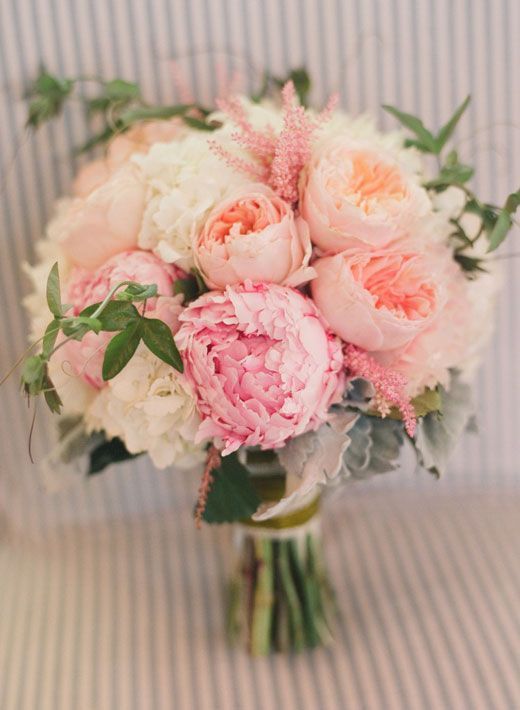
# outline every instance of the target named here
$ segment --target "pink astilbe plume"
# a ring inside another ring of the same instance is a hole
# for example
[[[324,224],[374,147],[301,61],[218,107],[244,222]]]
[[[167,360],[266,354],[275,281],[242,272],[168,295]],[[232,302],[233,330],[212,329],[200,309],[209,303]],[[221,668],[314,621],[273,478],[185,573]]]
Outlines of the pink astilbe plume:
[[[324,111],[313,120],[304,107],[295,103],[296,93],[293,81],[288,81],[282,89],[283,128],[277,136],[271,126],[261,131],[253,128],[239,99],[235,97],[218,100],[217,105],[240,129],[231,137],[254,158],[255,162],[248,162],[232,154],[214,141],[210,143],[213,150],[231,167],[247,173],[267,184],[283,199],[292,205],[298,201],[298,184],[301,171],[310,158],[312,141],[315,132],[330,116],[337,102],[337,96],[331,97]]]
[[[361,377],[369,381],[376,390],[376,404],[383,417],[389,412],[388,403],[395,405],[401,411],[406,431],[410,437],[414,435],[417,423],[414,409],[409,397],[405,394],[406,378],[400,373],[384,367],[378,363],[364,351],[351,344],[347,344],[344,349],[345,359],[345,364],[351,376]]]

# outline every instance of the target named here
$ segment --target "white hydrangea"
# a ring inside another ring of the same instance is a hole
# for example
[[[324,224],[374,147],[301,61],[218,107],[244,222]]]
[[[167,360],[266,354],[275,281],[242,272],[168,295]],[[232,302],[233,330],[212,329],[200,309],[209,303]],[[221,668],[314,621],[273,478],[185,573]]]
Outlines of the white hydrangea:
[[[156,466],[161,469],[171,465],[190,467],[203,459],[203,447],[194,445],[193,441],[200,422],[193,394],[186,379],[175,370],[158,359],[145,346],[141,346],[126,367],[101,390],[84,414],[88,431],[104,430],[109,437],[120,437],[130,453],[147,452]]]
[[[244,176],[226,166],[224,162],[210,150],[207,133],[194,132],[181,139],[170,143],[155,143],[146,155],[134,155],[132,160],[140,166],[144,174],[148,187],[144,217],[138,240],[140,248],[151,250],[166,262],[178,264],[181,268],[188,269],[193,266],[191,242],[193,235],[202,227],[206,217],[212,208],[246,180]],[[218,141],[220,131],[214,131],[211,137]]]

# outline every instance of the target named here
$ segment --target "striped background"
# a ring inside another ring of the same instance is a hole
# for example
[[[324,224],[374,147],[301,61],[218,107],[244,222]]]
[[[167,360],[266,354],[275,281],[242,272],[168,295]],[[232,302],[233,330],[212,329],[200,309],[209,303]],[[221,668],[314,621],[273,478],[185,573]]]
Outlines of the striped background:
[[[519,708],[518,561],[514,556],[520,501],[517,475],[520,338],[519,318],[520,258],[504,258],[520,250],[517,233],[502,253],[506,285],[497,313],[497,329],[478,383],[480,436],[466,439],[455,458],[448,478],[439,483],[404,470],[373,483],[356,485],[331,504],[328,531],[329,556],[343,614],[337,647],[311,657],[251,663],[223,646],[219,598],[229,534],[224,530],[194,531],[188,514],[195,481],[185,476],[153,472],[143,460],[115,471],[86,486],[75,486],[52,497],[42,495],[37,469],[28,463],[26,444],[29,416],[12,384],[1,389],[0,434],[0,551],[0,710],[83,710],[257,708],[398,708]],[[344,106],[354,113],[389,103],[422,115],[426,124],[439,125],[469,91],[474,101],[457,137],[461,156],[477,164],[476,192],[496,201],[520,183],[520,94],[518,87],[520,4],[515,0],[39,0],[0,0],[0,303],[0,373],[24,348],[26,324],[19,304],[27,286],[18,265],[33,254],[33,245],[49,215],[53,199],[67,190],[78,164],[71,150],[87,136],[84,118],[76,108],[32,138],[24,133],[23,89],[42,61],[57,74],[94,74],[138,79],[151,101],[175,101],[172,60],[176,60],[201,101],[216,94],[215,64],[243,71],[252,89],[264,66],[279,73],[305,62],[316,79],[315,101],[339,89]],[[49,427],[41,417],[34,438],[38,456],[48,447]]]

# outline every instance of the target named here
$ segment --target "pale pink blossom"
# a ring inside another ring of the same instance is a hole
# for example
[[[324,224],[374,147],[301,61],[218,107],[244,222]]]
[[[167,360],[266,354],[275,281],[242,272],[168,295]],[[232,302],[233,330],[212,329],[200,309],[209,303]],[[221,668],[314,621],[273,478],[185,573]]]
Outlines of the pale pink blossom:
[[[88,195],[85,199],[79,198],[72,200],[67,210],[60,215],[57,238],[65,255],[74,265],[90,270],[95,270],[114,255],[137,246],[137,241],[143,218],[145,202],[145,185],[139,167],[127,163],[116,172],[105,182]]]
[[[369,351],[386,351],[405,346],[419,333],[427,328],[438,313],[443,297],[433,269],[435,262],[422,253],[379,250],[374,252],[354,250],[316,260],[313,265],[318,275],[311,283],[312,297],[333,331],[345,341]]]
[[[326,328],[322,319],[311,300],[296,290],[278,285],[247,283],[229,287],[223,292],[208,292],[192,303],[180,316],[182,326],[175,337],[183,356],[186,376],[195,390],[202,421],[196,441],[210,438],[223,443],[224,455],[244,446],[260,446],[265,449],[280,447],[289,438],[318,427],[326,419],[329,406],[340,399],[344,388],[344,379],[341,344]]]
[[[182,296],[173,296],[173,286],[176,279],[184,276],[183,272],[174,266],[163,262],[152,253],[137,250],[119,253],[94,272],[79,268],[73,269],[65,288],[65,301],[73,306],[66,314],[77,316],[89,305],[103,301],[113,287],[123,281],[135,281],[142,284],[157,284],[159,297],[149,298],[146,303],[146,316],[162,320],[168,324],[174,334],[178,330]],[[102,332],[98,334],[89,331],[81,341],[71,340],[57,351],[65,369],[69,370],[70,374],[78,376],[95,388],[102,388],[105,384],[102,378],[102,365],[106,346],[116,333],[110,332]]]
[[[218,289],[247,280],[268,282],[297,286],[313,277],[314,271],[308,265],[311,254],[311,246],[308,227],[302,218],[296,217],[291,207],[265,185],[257,184],[241,189],[227,200],[218,204],[210,214],[201,231],[194,239],[193,248],[194,260],[209,288]]]
[[[352,247],[378,249],[405,235],[431,208],[427,193],[418,183],[417,178],[397,163],[394,157],[353,142],[342,135],[321,143],[315,150],[302,178],[300,186],[300,209],[310,228],[312,241],[324,254],[335,254]]]
[[[133,155],[146,153],[155,142],[169,142],[181,136],[184,131],[182,122],[178,119],[165,120],[144,121],[136,124],[127,131],[116,135],[109,143],[104,157],[85,164],[80,170],[73,183],[73,194],[79,197],[87,197],[94,189],[98,188]]]

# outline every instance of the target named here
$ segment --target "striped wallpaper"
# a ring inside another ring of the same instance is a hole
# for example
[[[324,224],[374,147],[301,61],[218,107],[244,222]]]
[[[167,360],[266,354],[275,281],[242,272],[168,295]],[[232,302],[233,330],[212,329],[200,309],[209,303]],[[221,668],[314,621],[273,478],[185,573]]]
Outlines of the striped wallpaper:
[[[503,263],[505,288],[498,304],[496,330],[478,381],[479,436],[465,439],[445,480],[437,483],[407,464],[401,472],[349,488],[331,506],[327,525],[330,561],[343,615],[336,649],[292,660],[278,659],[253,663],[223,646],[219,598],[229,537],[225,530],[193,531],[189,511],[196,481],[183,474],[154,472],[144,459],[103,476],[86,486],[76,485],[53,496],[44,495],[37,467],[30,464],[26,450],[30,417],[12,382],[0,391],[0,710],[142,710],[357,709],[512,710],[520,708],[518,603],[519,571],[513,542],[518,539],[518,403],[520,399],[520,236],[517,232],[498,256]],[[71,150],[88,136],[84,118],[74,106],[59,120],[32,136],[24,132],[24,88],[42,62],[56,74],[116,76],[139,81],[150,101],[176,100],[175,65],[205,102],[219,90],[215,66],[240,70],[249,88],[257,85],[263,67],[282,73],[304,63],[315,78],[314,99],[319,102],[336,89],[350,112],[376,111],[385,127],[395,125],[378,107],[388,102],[422,116],[426,124],[439,125],[468,92],[474,99],[457,135],[460,155],[477,165],[476,191],[488,200],[498,200],[520,184],[520,94],[517,75],[520,64],[520,3],[516,0],[0,0],[0,372],[4,372],[24,348],[27,325],[20,304],[27,287],[19,263],[34,256],[33,246],[51,212],[53,199],[67,191],[79,163]],[[34,439],[36,460],[49,446],[50,428],[44,416],[39,417]]]

